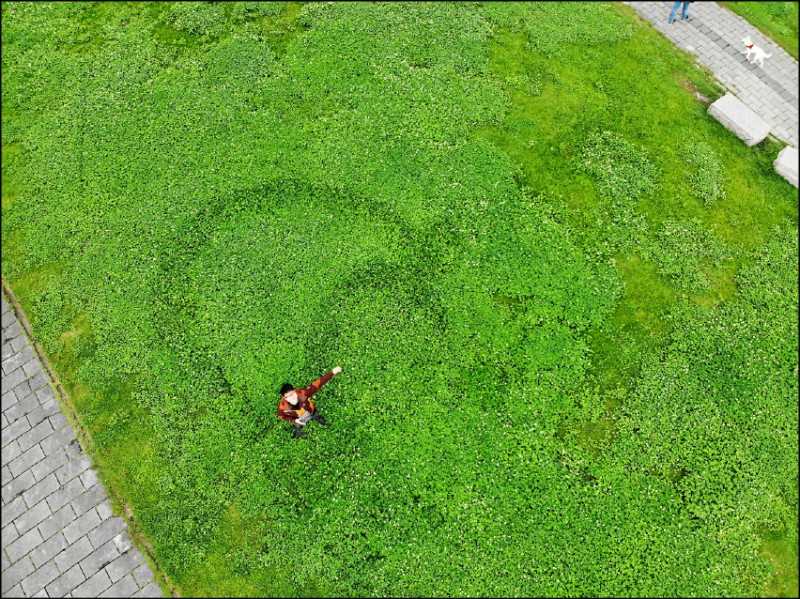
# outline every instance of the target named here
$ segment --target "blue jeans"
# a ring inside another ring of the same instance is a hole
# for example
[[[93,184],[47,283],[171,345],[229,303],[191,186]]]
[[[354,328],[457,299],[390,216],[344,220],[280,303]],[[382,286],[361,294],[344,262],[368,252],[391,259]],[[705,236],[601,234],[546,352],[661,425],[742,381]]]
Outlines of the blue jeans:
[[[668,22],[672,23],[679,8],[682,3],[683,7],[681,19],[685,21],[688,17],[688,11],[690,3],[689,1],[679,1],[675,2],[669,17]]]

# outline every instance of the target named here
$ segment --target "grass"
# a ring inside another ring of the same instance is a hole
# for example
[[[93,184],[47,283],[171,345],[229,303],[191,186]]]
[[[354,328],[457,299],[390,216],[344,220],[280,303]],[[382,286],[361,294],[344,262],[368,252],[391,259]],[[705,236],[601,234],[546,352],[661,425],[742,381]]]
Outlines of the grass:
[[[792,554],[793,550],[787,531],[765,532],[761,550],[763,554],[769,559],[775,568],[775,572],[764,595],[771,597],[797,597],[799,592],[798,583],[798,569],[791,567],[791,562],[787,561],[786,556]]]
[[[771,169],[779,146],[766,142],[749,149],[712,119],[696,94],[714,100],[721,92],[704,72],[624,5],[557,3],[418,4],[176,3],[116,4],[3,4],[3,268],[94,441],[92,453],[108,486],[131,508],[161,567],[180,594],[194,596],[763,595],[790,592],[797,565],[796,495],[797,192]],[[330,427],[311,426],[299,443],[275,416],[277,386],[287,380],[303,386],[336,365],[345,370],[317,395]]]
[[[721,4],[744,18],[789,53],[794,59],[798,61],[798,2],[722,2]]]

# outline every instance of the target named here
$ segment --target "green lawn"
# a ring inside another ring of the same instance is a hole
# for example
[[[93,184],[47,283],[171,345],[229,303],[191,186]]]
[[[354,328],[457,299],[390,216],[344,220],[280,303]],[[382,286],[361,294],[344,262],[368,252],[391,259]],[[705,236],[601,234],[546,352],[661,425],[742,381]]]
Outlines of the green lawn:
[[[721,4],[744,18],[783,48],[797,60],[799,55],[798,44],[798,2],[721,2]]]
[[[721,91],[679,51],[625,5],[592,3],[10,3],[2,4],[2,274],[14,289],[94,442],[92,455],[112,492],[130,505],[164,572],[182,596],[798,596],[798,192],[772,170],[779,146],[766,142],[749,149],[708,115],[694,92],[716,99]],[[280,384],[306,385],[338,364],[345,370],[315,397],[330,426],[311,425],[299,441],[275,414]]]

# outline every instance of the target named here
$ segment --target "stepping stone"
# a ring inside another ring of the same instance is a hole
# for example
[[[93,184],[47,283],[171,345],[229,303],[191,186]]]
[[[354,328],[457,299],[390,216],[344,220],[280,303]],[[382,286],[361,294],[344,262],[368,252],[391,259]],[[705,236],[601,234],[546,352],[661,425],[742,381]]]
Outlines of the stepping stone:
[[[771,126],[732,94],[728,93],[709,106],[708,113],[721,123],[749,146],[753,146],[762,141],[769,134]]]
[[[798,188],[798,148],[787,146],[779,153],[774,163],[775,170],[796,188]]]

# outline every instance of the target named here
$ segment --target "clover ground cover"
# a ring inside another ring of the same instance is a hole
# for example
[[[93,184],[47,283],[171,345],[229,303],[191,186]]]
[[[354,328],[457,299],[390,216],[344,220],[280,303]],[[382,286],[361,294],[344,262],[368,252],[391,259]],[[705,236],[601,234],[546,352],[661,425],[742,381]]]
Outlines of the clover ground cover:
[[[705,114],[686,86],[718,94],[702,73],[625,7],[601,4],[522,4],[7,3],[3,5],[3,275],[13,286],[87,427],[106,482],[130,504],[162,567],[181,594],[201,596],[391,596],[736,595],[797,592],[797,192],[771,170],[777,146],[745,147]],[[332,425],[296,442],[275,415],[278,387],[286,380],[302,385],[339,363],[345,371],[320,392],[318,403]]]

